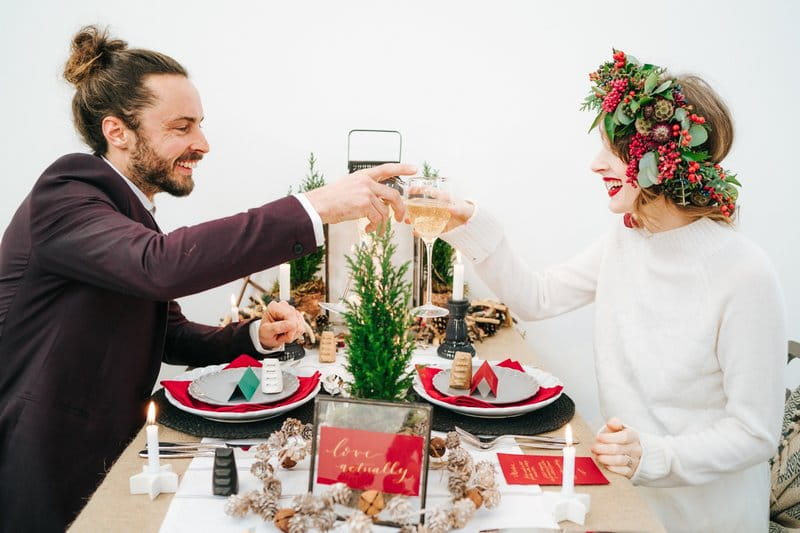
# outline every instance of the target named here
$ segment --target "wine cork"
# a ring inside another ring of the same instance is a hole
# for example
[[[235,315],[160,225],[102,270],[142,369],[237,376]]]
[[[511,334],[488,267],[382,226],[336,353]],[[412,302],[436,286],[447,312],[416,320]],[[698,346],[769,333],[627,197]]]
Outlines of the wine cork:
[[[456,352],[451,369],[449,384],[450,388],[465,390],[471,389],[472,375],[472,358],[470,354],[466,352]]]
[[[282,372],[280,367],[280,363],[279,359],[270,358],[262,360],[262,369],[261,380],[262,392],[266,394],[272,394],[282,392],[283,386]]]

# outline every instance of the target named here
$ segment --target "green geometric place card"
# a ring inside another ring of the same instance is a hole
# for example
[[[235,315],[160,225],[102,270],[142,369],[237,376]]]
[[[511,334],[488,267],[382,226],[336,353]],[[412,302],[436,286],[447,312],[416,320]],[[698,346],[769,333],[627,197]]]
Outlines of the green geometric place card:
[[[247,367],[245,371],[234,389],[228,401],[242,400],[249,401],[252,397],[260,384],[260,380],[253,371],[251,367]]]

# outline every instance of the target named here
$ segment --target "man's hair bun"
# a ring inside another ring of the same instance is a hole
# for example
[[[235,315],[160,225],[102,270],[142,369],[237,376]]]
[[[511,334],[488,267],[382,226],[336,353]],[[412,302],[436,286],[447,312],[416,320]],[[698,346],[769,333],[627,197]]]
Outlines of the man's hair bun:
[[[110,64],[115,53],[127,49],[127,43],[123,40],[111,38],[107,29],[101,29],[93,25],[82,28],[75,36],[71,44],[71,53],[64,70],[64,76],[67,81],[76,86],[80,84],[97,72]]]

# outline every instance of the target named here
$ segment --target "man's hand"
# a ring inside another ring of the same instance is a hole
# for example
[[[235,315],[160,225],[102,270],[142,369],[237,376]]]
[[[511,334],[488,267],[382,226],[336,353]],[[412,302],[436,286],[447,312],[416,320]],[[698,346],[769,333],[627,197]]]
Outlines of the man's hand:
[[[277,302],[273,301],[268,304],[266,311],[263,315],[259,329],[259,340],[264,349],[272,349],[285,343],[291,342],[300,337],[304,331],[304,320],[301,314],[293,307],[284,301]]]
[[[416,168],[410,165],[395,163],[389,163],[355,172],[336,182],[304,193],[309,201],[320,216],[323,222],[332,224],[366,217],[370,220],[366,228],[367,232],[374,231],[381,224],[386,222],[390,216],[389,206],[393,209],[397,222],[402,221],[405,213],[405,207],[402,197],[398,191],[380,183],[390,177],[412,175],[416,172]]]
[[[605,428],[596,436],[596,441],[590,450],[596,455],[597,461],[611,471],[622,475],[631,478],[635,472],[641,459],[642,449],[638,434],[632,428],[626,428],[619,419],[612,417],[606,424]]]

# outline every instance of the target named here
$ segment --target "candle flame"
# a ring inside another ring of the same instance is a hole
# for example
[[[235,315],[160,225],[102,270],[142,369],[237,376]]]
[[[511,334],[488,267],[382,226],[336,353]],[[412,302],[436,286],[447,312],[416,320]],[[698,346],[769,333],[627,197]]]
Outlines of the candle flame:
[[[147,417],[147,425],[151,425],[155,424],[155,405],[153,401],[151,401],[148,408]]]
[[[230,301],[232,307],[236,307],[237,305],[235,294],[231,294]]]
[[[457,250],[456,251],[456,262],[457,264],[461,264],[462,263],[461,252]]]
[[[572,446],[573,440],[573,435],[570,423],[566,425],[565,434],[565,438],[566,446]]]

